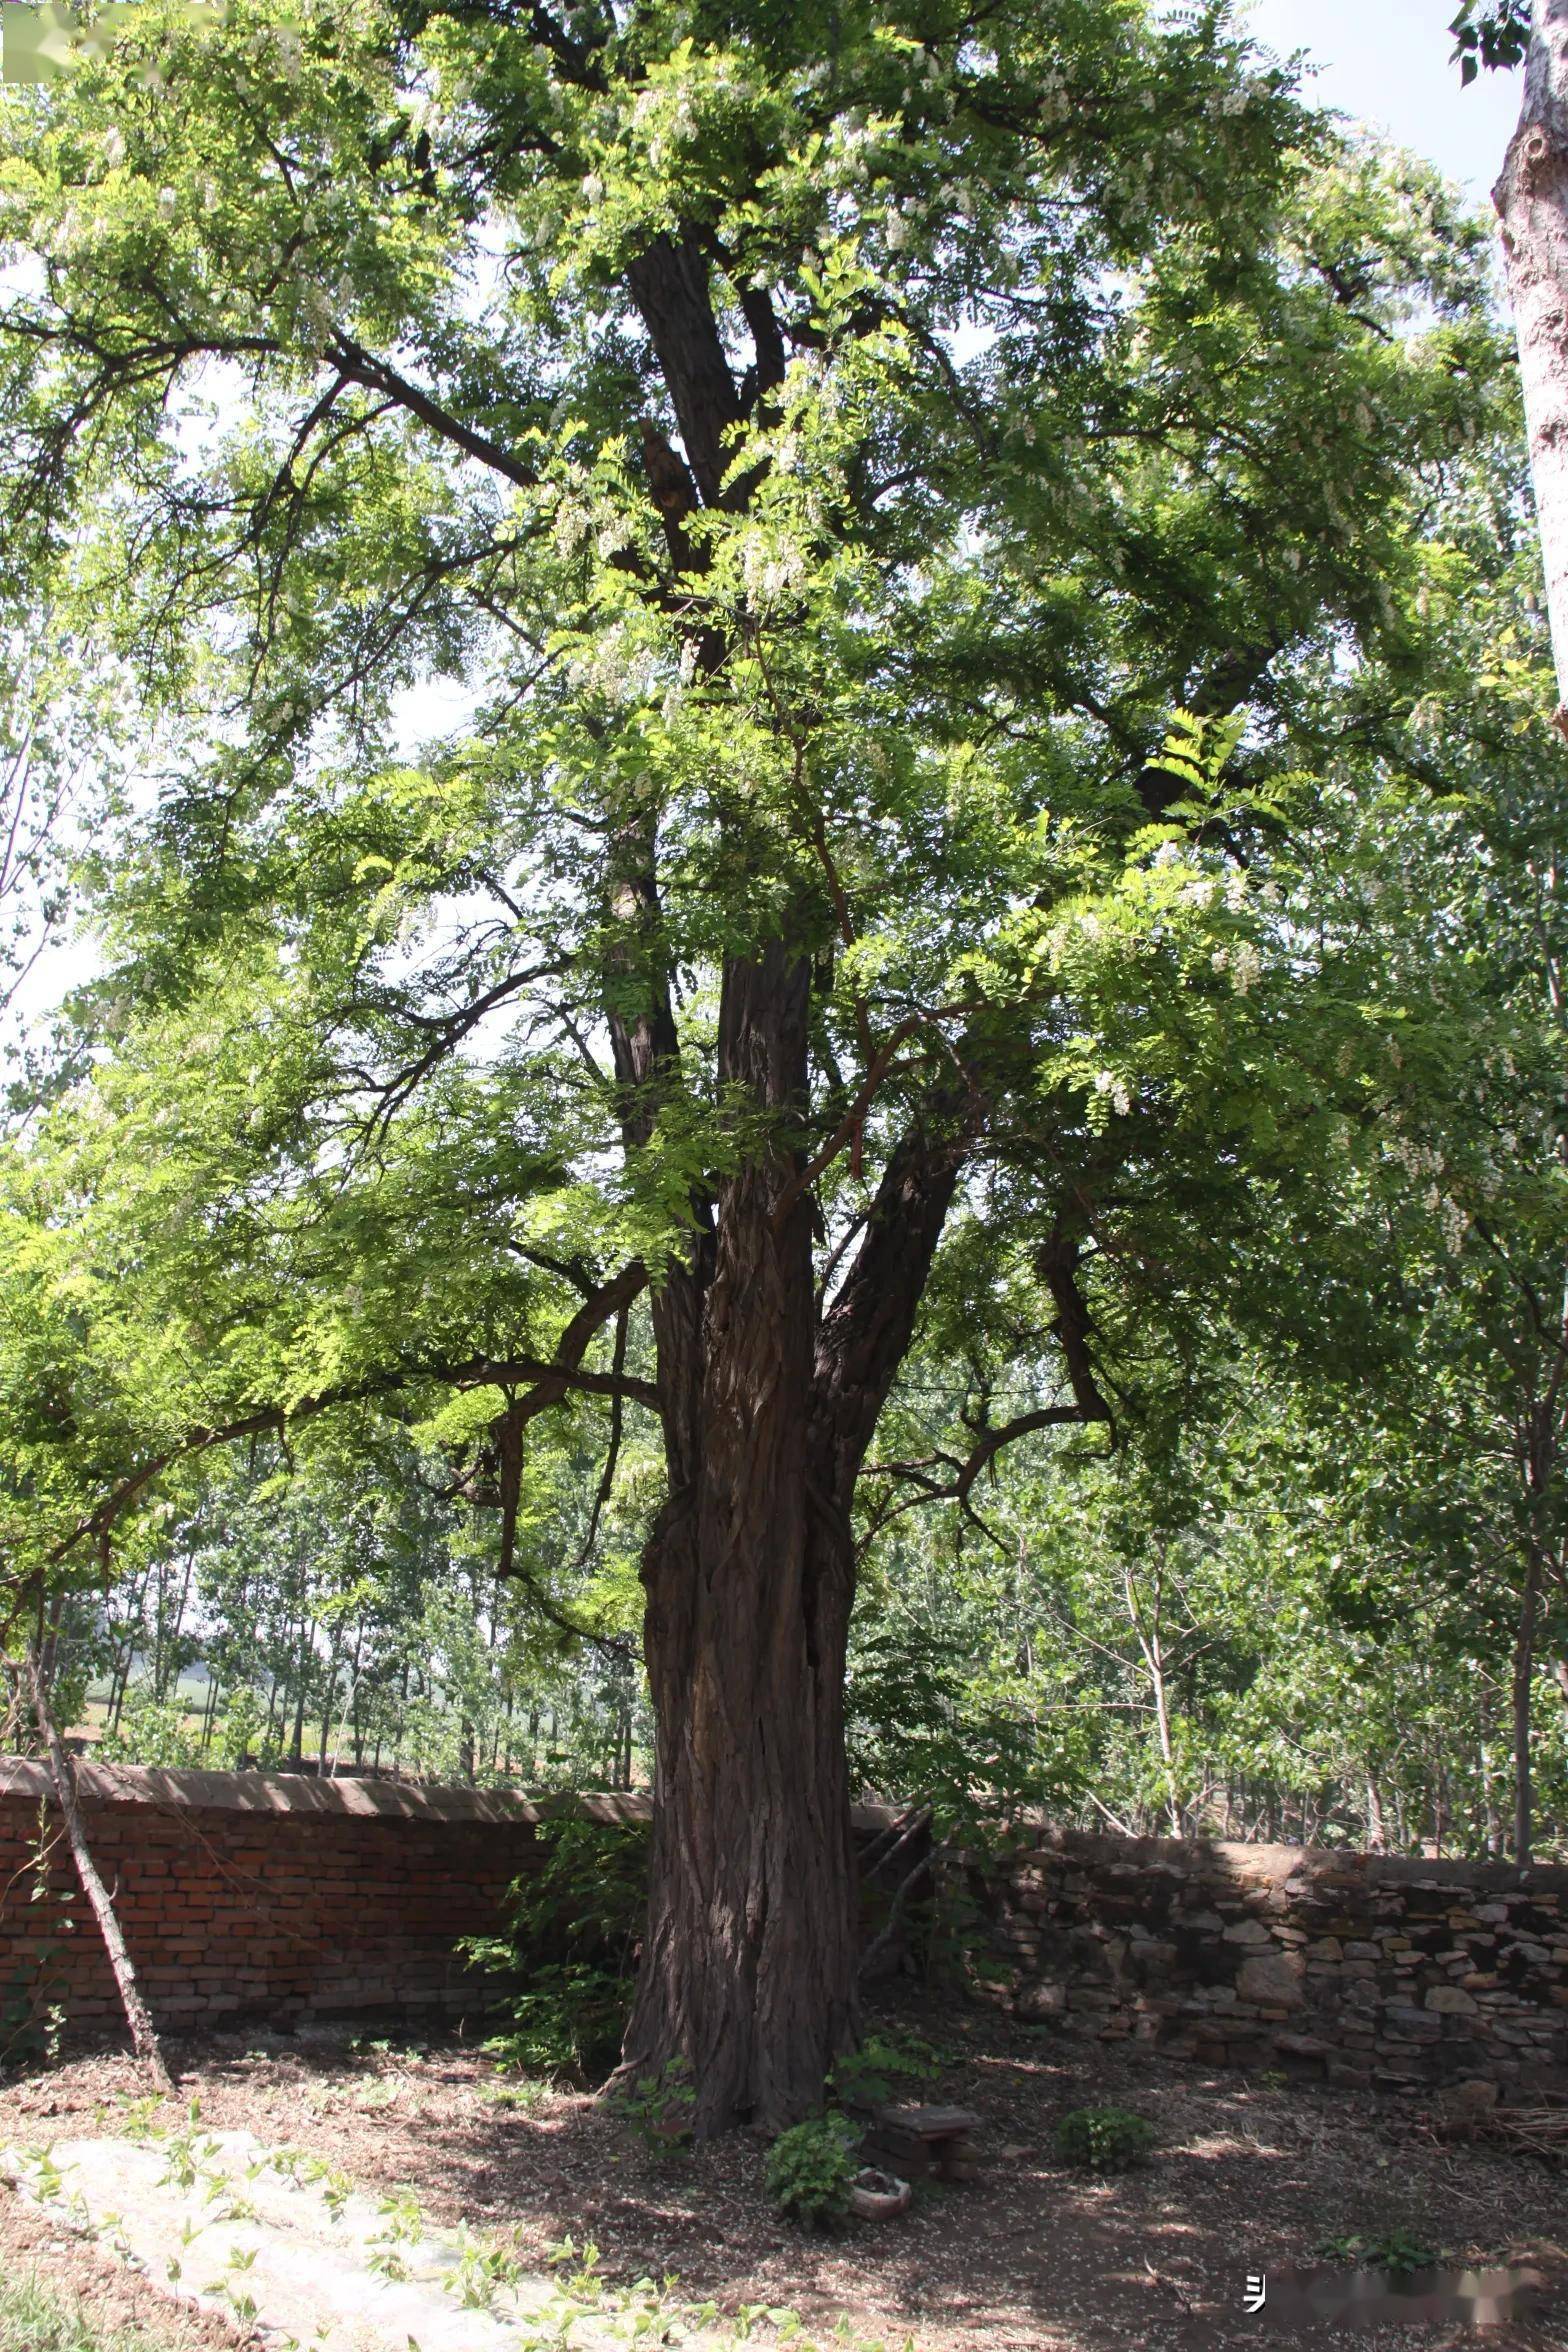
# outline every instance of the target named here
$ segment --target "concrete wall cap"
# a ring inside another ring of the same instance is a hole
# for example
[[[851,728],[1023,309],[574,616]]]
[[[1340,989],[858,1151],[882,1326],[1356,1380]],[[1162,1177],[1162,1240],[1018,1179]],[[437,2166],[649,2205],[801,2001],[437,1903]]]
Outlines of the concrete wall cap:
[[[173,1811],[211,1811],[361,1818],[414,1822],[537,1823],[564,1815],[629,1826],[651,1822],[652,1798],[645,1792],[593,1792],[530,1796],[520,1789],[425,1785],[372,1777],[321,1778],[289,1772],[231,1772],[78,1762],[79,1793],[91,1804]],[[0,1757],[0,1799],[53,1802],[53,1781],[47,1766],[40,1758]],[[868,1805],[852,1807],[853,1826],[865,1832],[888,1827],[903,1817],[895,1807]]]

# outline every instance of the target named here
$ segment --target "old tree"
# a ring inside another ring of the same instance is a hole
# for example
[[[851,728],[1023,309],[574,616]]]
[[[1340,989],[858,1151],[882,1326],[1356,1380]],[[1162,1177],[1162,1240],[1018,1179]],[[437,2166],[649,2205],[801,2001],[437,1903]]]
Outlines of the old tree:
[[[1218,1293],[1254,1251],[1305,1252],[1391,1048],[1387,1021],[1326,975],[1333,928],[1293,926],[1275,864],[1329,796],[1396,749],[1463,556],[1435,540],[1456,467],[1506,412],[1497,342],[1476,292],[1483,242],[1435,186],[1343,144],[1211,6],[1162,15],[1138,0],[840,5],[235,0],[221,29],[196,32],[149,4],[108,63],[5,98],[4,573],[10,620],[115,703],[134,749],[91,847],[103,973],[77,1001],[73,1047],[6,1174],[5,1546],[17,1608],[109,1567],[125,1533],[213,1443],[390,1410],[436,1432],[498,1511],[500,1571],[539,1578],[516,1502],[530,1423],[547,1410],[602,1424],[609,1460],[633,1416],[655,1415],[664,1459],[641,1562],[659,1761],[654,1889],[627,2063],[690,2062],[701,2129],[800,2115],[855,2028],[856,1935],[841,1692],[859,1539],[893,1499],[966,1498],[1004,1443],[1063,1423],[1108,1435],[1122,1414],[1104,1332],[1148,1295]],[[1036,1385],[1029,1409],[980,1419],[967,1458],[879,1459],[875,1439],[911,1346],[934,1330]]]

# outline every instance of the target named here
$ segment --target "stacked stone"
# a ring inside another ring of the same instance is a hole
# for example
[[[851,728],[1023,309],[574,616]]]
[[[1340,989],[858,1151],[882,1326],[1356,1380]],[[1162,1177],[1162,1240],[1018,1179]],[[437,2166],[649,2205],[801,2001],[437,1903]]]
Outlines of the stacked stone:
[[[970,1881],[989,1909],[1010,1973],[1004,1996],[1019,2014],[1106,2039],[1133,2037],[1206,2064],[1287,2068],[1339,2083],[1404,2090],[1468,2079],[1495,2083],[1506,2097],[1568,2095],[1568,1868],[1542,1868],[1523,1875],[1499,1866],[1218,1843],[1112,1839],[1045,1830],[998,1877],[970,1858]]]

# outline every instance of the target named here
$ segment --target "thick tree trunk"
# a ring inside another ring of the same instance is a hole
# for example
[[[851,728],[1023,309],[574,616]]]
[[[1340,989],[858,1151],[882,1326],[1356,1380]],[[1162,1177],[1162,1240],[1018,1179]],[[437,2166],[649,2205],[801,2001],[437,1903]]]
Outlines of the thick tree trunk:
[[[1534,489],[1543,549],[1548,607],[1558,686],[1558,729],[1568,733],[1568,0],[1536,0],[1521,116],[1492,197],[1500,217],[1509,292],[1515,314]]]
[[[778,2129],[818,2102],[826,2069],[855,2036],[855,1887],[841,1699],[853,1572],[847,1520],[822,1490],[812,1431],[815,1312],[809,1201],[787,1198],[799,1165],[793,1151],[768,1142],[723,1185],[697,1268],[667,1284],[655,1300],[671,1491],[645,1555],[646,1655],[657,1728],[656,1803],[650,1917],[623,2070],[632,2077],[682,2058],[691,2068],[700,2134],[743,2120]],[[720,1079],[773,1119],[804,1099],[808,972],[776,947],[727,969],[719,1047]]]
[[[893,1155],[854,1268],[819,1325],[813,1298],[809,1204],[802,1195],[775,1221],[794,1161],[767,1157],[727,1186],[692,1271],[672,1278],[654,1298],[672,1490],[642,1564],[647,1597],[645,1646],[656,1724],[656,1802],[649,1926],[620,2081],[686,2060],[696,2089],[695,2128],[704,2136],[742,2120],[772,2131],[799,2119],[819,2102],[827,2068],[856,2038],[857,1894],[843,1728],[844,1669],[854,1578],[850,1510],[856,1478],[890,1382],[908,1346],[923,1284],[956,1183],[960,1152],[914,1133]],[[804,971],[769,976],[767,955],[756,968],[758,1024],[806,1000]]]
[[[633,2077],[684,2058],[696,2089],[695,2127],[703,2136],[743,2120],[776,2131],[819,2103],[826,2071],[856,2038],[856,1888],[841,1715],[849,1566],[838,1538],[808,1526],[801,1476],[776,1484],[763,1461],[754,1493],[710,1479],[703,1508],[673,1514],[650,1549],[647,1653],[659,1737],[650,1919],[624,2064]]]

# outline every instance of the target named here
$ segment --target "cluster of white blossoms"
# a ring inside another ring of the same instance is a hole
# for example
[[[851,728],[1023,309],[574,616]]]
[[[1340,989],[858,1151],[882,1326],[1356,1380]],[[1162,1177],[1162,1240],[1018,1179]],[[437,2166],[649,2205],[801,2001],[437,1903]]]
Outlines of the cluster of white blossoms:
[[[1211,962],[1216,972],[1228,973],[1237,993],[1248,994],[1262,973],[1262,958],[1259,949],[1251,940],[1244,939],[1232,944],[1220,946],[1213,951]]]
[[[1461,1254],[1471,1219],[1451,1196],[1439,1194],[1434,1186],[1428,1193],[1427,1204],[1437,1218],[1447,1253],[1456,1258]]]
[[[601,695],[611,702],[624,706],[647,699],[657,683],[659,664],[652,648],[636,642],[622,622],[593,636],[574,653],[566,667],[571,683],[580,690]]]
[[[1444,1163],[1442,1153],[1405,1135],[1399,1128],[1393,1116],[1386,1122],[1391,1132],[1385,1136],[1384,1153],[1415,1180],[1434,1178],[1443,1173]]]
[[[310,349],[318,354],[323,354],[330,348],[336,332],[338,310],[331,293],[314,280],[306,279],[300,283],[298,294],[298,313],[304,339]]]
[[[1104,1069],[1095,1073],[1094,1082],[1095,1093],[1103,1097],[1109,1097],[1113,1109],[1120,1115],[1125,1115],[1131,1110],[1131,1095],[1126,1081],[1115,1073]]]
[[[750,532],[745,536],[742,555],[742,575],[748,598],[755,604],[765,605],[778,596],[795,593],[805,586],[810,567],[804,551],[793,541],[758,532]]]

